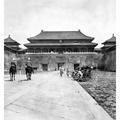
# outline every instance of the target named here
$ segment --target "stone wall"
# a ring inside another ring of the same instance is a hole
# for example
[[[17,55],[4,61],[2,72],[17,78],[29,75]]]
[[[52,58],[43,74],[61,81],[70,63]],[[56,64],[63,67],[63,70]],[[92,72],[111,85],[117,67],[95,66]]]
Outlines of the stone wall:
[[[72,70],[74,69],[74,64],[79,64],[81,66],[88,65],[92,65],[96,67],[97,67],[100,59],[101,59],[101,55],[97,53],[93,53],[95,54],[27,54],[21,57],[24,57],[22,64],[23,62],[23,64],[27,61],[27,57],[28,59],[29,57],[32,64],[32,66],[36,67],[37,69],[37,71],[42,71],[43,69],[42,65],[45,64],[47,64],[48,68],[48,71],[58,70],[58,64],[62,63],[64,64],[64,68],[68,68]]]
[[[89,54],[91,53],[73,54],[18,54],[18,55],[11,53],[5,52],[5,57],[4,55],[5,61],[5,68],[9,68],[10,64],[11,61],[13,57],[16,57],[17,61],[16,60],[17,65],[17,69],[19,70],[21,69],[24,74],[25,72],[25,65],[28,60],[29,57],[31,62],[34,68],[37,68],[37,72],[43,71],[43,64],[47,64],[47,70],[50,71],[58,70],[58,64],[64,64],[64,69],[69,68],[69,70],[73,70],[74,68],[74,64],[79,64],[81,66],[88,65],[92,65],[96,67],[97,67],[99,62],[101,59],[102,55],[97,53]]]
[[[10,64],[13,60],[13,58],[16,58],[16,54],[6,50],[4,52],[4,69],[5,73],[9,73],[8,72],[10,66]]]
[[[105,52],[100,62],[99,66],[103,66],[102,67],[103,70],[112,71],[116,71],[116,50],[112,50],[114,51],[106,52]]]

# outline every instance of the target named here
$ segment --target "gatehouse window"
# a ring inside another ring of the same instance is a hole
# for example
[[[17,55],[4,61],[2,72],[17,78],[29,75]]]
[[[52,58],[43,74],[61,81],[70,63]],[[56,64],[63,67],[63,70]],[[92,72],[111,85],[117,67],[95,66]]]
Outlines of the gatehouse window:
[[[79,52],[79,49],[78,48],[74,48],[74,52]]]
[[[41,49],[40,48],[36,48],[35,51],[37,53],[41,52]]]
[[[43,52],[48,52],[48,49],[47,48],[43,48],[42,51]]]
[[[81,52],[85,52],[87,50],[85,48],[81,48]]]
[[[55,52],[55,49],[54,48],[50,48],[49,51],[50,52]]]
[[[72,49],[71,48],[67,48],[66,52],[67,51],[68,52],[72,52]]]
[[[30,54],[31,53],[34,53],[34,49],[29,49]]]

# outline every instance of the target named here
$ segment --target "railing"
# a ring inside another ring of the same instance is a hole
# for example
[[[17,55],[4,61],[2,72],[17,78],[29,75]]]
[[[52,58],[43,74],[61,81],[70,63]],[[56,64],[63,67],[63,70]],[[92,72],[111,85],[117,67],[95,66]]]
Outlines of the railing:
[[[34,52],[28,52],[25,54],[97,54],[97,52],[65,52],[61,53],[57,52],[36,52],[38,53]]]

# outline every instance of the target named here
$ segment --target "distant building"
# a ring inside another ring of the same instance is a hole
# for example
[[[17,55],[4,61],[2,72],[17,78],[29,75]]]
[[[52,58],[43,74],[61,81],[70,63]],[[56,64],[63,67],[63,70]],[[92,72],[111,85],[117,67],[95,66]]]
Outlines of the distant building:
[[[95,45],[96,47],[97,45],[98,44],[91,42],[95,39],[92,37],[87,36],[80,31],[81,30],[75,31],[45,31],[41,30],[40,34],[37,35],[33,37],[31,37],[27,39],[30,43],[24,44],[27,48],[26,56],[27,54],[28,58],[30,58],[33,65],[34,66],[36,66],[39,70],[43,70],[45,71],[50,70],[54,70],[59,69],[60,66],[69,67],[72,69],[74,69],[80,65],[80,66],[87,65],[95,65],[94,56],[98,53],[94,52]]]
[[[100,67],[101,65],[103,70],[112,71],[116,71],[116,37],[114,35],[113,33],[113,35],[110,39],[106,40],[103,44],[105,45],[101,48],[102,50],[103,56],[100,62]]]
[[[11,38],[10,35],[5,39],[4,38],[4,42],[5,46],[6,46],[14,50],[19,50],[21,48],[19,46],[20,44]]]
[[[19,47],[20,43],[19,43],[15,40],[12,39],[10,35],[5,39],[4,40],[4,48],[5,52],[7,49],[8,51],[18,54],[16,53],[20,54],[24,54],[26,51],[26,49],[23,49]]]
[[[103,52],[107,50],[105,49],[107,49],[115,45],[116,45],[116,36],[115,38],[114,33],[111,38],[102,43],[104,46],[101,48]]]
[[[95,48],[94,51],[98,53],[101,53],[102,52],[101,48]]]
[[[8,72],[9,66],[10,68],[10,63],[13,61],[17,63],[17,59],[19,54],[25,54],[25,49],[21,49],[19,46],[20,44],[16,41],[11,38],[10,35],[5,39],[4,40],[4,66],[5,72]]]

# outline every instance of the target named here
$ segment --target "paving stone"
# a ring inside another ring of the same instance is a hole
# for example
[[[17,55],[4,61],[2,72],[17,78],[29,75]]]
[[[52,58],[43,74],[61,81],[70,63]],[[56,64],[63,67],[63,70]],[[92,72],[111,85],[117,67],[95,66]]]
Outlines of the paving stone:
[[[89,82],[89,83],[87,82],[86,82],[83,84],[80,83],[83,87],[97,102],[110,114],[113,119],[115,119],[116,113],[116,108],[115,110],[116,106],[116,76],[115,72],[107,72],[97,71],[93,71],[92,74],[92,78]],[[88,85],[90,84],[90,81],[92,85],[88,87],[87,88],[87,83]]]
[[[60,77],[58,72],[46,72],[45,74],[43,73],[38,74],[33,76],[33,81],[28,81],[28,86],[25,83],[25,88],[29,91],[25,92],[24,88],[20,87],[19,91],[20,90],[24,90],[20,92],[18,92],[17,85],[16,86],[15,89],[18,95],[14,94],[15,93],[9,95],[11,96],[6,96],[6,99],[12,98],[13,98],[13,102],[12,99],[11,99],[11,103],[6,105],[5,110],[5,120],[112,120],[112,118],[105,112],[103,108],[99,106],[95,100],[75,81],[71,81],[71,79],[67,78],[67,76]],[[23,85],[24,86],[24,81],[22,85],[21,83],[21,86]],[[29,87],[27,89],[26,86]],[[10,90],[10,85],[9,88]]]

